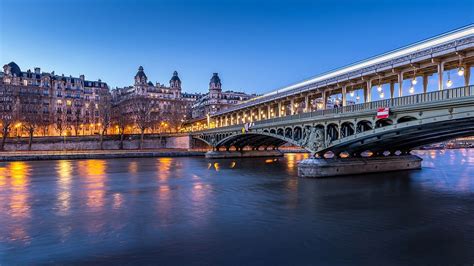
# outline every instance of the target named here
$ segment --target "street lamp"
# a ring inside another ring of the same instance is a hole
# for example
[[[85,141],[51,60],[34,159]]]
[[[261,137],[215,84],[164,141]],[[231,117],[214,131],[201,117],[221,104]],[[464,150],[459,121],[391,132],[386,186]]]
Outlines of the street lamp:
[[[458,72],[457,72],[459,76],[463,76],[464,75],[464,71],[465,71],[463,67],[459,67]]]
[[[446,83],[446,84],[449,89],[452,85],[453,84],[451,79],[450,78],[450,74],[448,71],[448,79]]]
[[[415,92],[415,90],[414,86],[411,86],[409,89],[409,93],[412,94],[416,93]]]
[[[377,87],[377,91],[380,92],[382,92],[382,87],[380,83]]]
[[[412,85],[416,85],[417,83],[416,77],[413,77],[412,82],[411,80]]]

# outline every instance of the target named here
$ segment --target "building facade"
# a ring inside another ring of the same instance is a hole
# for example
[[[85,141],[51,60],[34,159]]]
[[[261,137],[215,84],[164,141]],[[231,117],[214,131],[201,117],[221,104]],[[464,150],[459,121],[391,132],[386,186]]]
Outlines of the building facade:
[[[37,110],[33,114],[40,113],[43,126],[42,135],[78,135],[93,134],[98,133],[100,123],[99,116],[101,101],[107,101],[110,97],[108,85],[100,80],[94,81],[86,80],[84,75],[76,77],[61,75],[56,75],[54,71],[50,73],[42,72],[40,68],[24,71],[13,61],[3,66],[3,71],[1,79],[2,93],[10,96],[7,98],[11,104],[16,104],[21,105],[16,109],[20,110],[26,103],[33,104]]]
[[[124,105],[129,107],[121,108],[125,110],[129,113],[133,113],[133,100],[139,97],[143,97],[152,100],[153,114],[160,123],[165,123],[172,127],[176,127],[182,122],[190,118],[192,113],[191,109],[193,104],[201,95],[182,92],[182,84],[177,71],[174,71],[172,76],[169,82],[169,86],[157,82],[154,84],[150,81],[144,71],[144,67],[140,66],[134,78],[134,84],[131,86],[120,88],[112,89],[112,101],[115,106]],[[156,131],[153,126],[152,131]]]
[[[235,105],[252,98],[258,96],[254,94],[250,95],[242,92],[227,91],[223,92],[222,89],[222,84],[220,78],[217,73],[213,73],[209,83],[209,92],[201,97],[193,104],[192,109],[192,118],[202,118],[208,115],[211,115],[217,112],[224,110],[233,105]]]

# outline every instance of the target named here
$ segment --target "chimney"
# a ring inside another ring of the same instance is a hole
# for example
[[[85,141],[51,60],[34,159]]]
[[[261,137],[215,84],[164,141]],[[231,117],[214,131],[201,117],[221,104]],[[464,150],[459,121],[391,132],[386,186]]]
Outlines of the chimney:
[[[35,67],[34,70],[35,74],[40,74],[40,68],[39,67]]]
[[[80,78],[83,82],[85,80],[85,76],[82,74],[81,73]]]

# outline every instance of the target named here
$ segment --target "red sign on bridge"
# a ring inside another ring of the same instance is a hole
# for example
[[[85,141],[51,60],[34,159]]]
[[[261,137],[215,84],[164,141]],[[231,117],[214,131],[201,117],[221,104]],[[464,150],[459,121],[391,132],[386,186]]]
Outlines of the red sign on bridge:
[[[389,116],[389,108],[387,107],[383,108],[378,108],[377,113],[376,119],[377,117],[377,119],[381,119],[388,118]]]

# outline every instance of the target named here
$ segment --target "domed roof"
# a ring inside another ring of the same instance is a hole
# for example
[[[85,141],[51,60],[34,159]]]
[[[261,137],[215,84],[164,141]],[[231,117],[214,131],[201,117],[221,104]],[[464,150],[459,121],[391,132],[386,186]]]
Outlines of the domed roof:
[[[211,79],[210,80],[210,84],[217,84],[221,85],[221,81],[218,75],[218,73],[213,73],[213,75]]]
[[[153,86],[153,84],[150,80],[148,83],[149,86]]]
[[[8,66],[12,67],[11,68],[11,72],[12,74],[16,74],[16,76],[20,76],[21,74],[21,70],[19,66],[14,62],[13,61],[8,64]]]
[[[139,66],[139,68],[137,74],[136,73],[135,78],[138,77],[142,78],[143,77],[147,78],[145,77],[147,77],[144,72],[144,70],[142,66]]]
[[[180,78],[178,77],[178,73],[179,72],[175,71],[174,70],[173,75],[170,81],[171,82],[177,81],[181,82]]]

